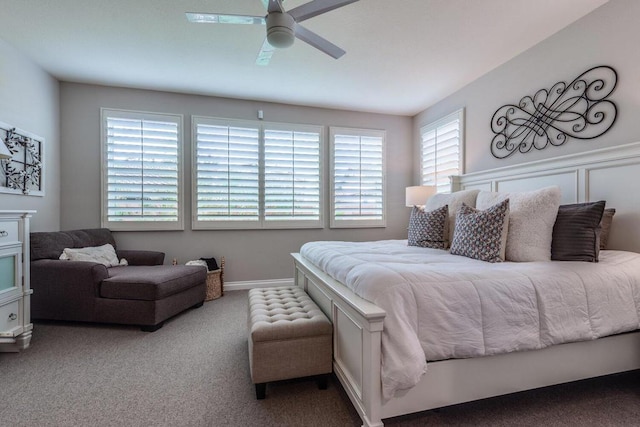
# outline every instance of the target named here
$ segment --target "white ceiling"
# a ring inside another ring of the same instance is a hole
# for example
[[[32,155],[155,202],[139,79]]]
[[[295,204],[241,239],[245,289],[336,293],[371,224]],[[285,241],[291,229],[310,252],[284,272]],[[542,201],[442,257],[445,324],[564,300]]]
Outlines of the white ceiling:
[[[402,115],[414,115],[568,25],[608,0],[363,0],[306,21],[303,25],[348,51],[337,61],[299,40],[289,49],[276,51],[268,67],[255,65],[255,59],[264,39],[265,29],[261,26],[187,23],[184,11],[265,15],[261,0],[3,0],[0,4],[0,37],[20,50],[59,80],[169,91]],[[309,0],[285,0],[284,7],[291,9]]]

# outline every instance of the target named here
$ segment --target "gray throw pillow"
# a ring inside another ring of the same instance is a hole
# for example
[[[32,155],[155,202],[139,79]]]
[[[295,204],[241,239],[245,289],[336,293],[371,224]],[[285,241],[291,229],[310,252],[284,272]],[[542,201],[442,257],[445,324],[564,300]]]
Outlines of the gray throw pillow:
[[[476,198],[480,190],[465,190],[452,193],[439,193],[434,195],[427,200],[425,206],[425,210],[432,211],[443,206],[447,205],[449,209],[448,228],[448,237],[447,235],[448,244],[450,244],[453,238],[453,234],[455,227],[455,220],[457,211],[463,203],[472,207],[476,207]]]
[[[551,259],[557,261],[575,261],[598,262],[600,245],[599,240],[600,222],[602,218],[605,206],[605,201],[564,205],[560,205],[554,227],[551,251]]]
[[[450,253],[489,262],[497,262],[504,261],[504,253],[509,217],[509,198],[483,211],[470,207],[465,204],[461,206],[457,213],[453,240],[451,246]]]
[[[606,250],[607,248],[610,231],[613,217],[616,213],[616,209],[612,208],[605,208],[602,219],[600,225],[601,229],[600,236],[600,245],[599,250]]]
[[[415,206],[412,209],[408,231],[408,245],[422,247],[440,249],[446,249],[448,232],[447,231],[448,205],[442,207],[429,212]]]

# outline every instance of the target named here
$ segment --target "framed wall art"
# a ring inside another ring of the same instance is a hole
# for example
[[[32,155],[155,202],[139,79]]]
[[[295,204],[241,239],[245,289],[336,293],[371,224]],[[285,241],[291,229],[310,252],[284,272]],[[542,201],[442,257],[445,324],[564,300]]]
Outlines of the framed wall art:
[[[20,194],[34,196],[44,196],[44,139],[38,136],[14,127],[0,121],[0,138],[11,154],[11,159],[0,159],[0,193]]]

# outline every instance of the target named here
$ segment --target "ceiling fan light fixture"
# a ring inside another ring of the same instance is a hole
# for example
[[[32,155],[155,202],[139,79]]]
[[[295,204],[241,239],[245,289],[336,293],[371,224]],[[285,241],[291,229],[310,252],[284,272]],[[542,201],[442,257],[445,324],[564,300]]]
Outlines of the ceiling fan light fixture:
[[[294,18],[290,15],[286,13],[269,13],[266,19],[267,29],[267,39],[270,45],[276,48],[285,48],[289,47],[294,43],[295,37],[295,26],[296,24]]]

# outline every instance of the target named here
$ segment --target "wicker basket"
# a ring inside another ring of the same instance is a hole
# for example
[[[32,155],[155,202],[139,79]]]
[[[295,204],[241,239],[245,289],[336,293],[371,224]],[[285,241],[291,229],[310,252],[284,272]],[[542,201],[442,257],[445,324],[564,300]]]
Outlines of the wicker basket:
[[[219,298],[223,295],[223,279],[225,259],[224,260],[224,256],[221,260],[221,264],[219,270],[210,271],[207,273],[205,301],[210,301]]]

